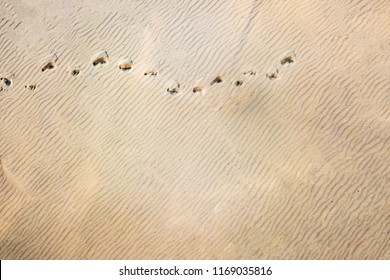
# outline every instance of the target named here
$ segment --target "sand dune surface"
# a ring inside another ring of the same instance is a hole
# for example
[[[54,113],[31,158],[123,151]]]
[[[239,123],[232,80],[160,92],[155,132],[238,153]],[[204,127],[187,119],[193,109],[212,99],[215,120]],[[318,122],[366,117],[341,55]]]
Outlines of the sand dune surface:
[[[148,1],[0,0],[0,259],[390,259],[390,2],[386,0],[272,0],[174,0]]]

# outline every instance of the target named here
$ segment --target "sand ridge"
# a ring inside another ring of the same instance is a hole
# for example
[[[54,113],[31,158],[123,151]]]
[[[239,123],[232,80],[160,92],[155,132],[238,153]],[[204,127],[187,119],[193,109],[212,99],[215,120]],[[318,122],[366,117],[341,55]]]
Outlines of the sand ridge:
[[[390,152],[390,64],[390,5],[386,0],[276,1],[259,0],[230,1],[66,1],[0,0],[0,257],[4,259],[175,259],[337,259],[390,259],[390,167],[388,159]]]

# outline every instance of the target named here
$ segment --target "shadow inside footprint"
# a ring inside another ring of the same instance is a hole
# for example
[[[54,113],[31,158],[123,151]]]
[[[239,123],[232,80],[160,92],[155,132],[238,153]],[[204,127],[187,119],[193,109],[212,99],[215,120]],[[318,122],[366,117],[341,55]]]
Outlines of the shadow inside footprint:
[[[78,69],[74,69],[70,71],[70,74],[73,76],[78,76],[80,74],[80,70]]]
[[[288,51],[290,52],[286,52],[283,56],[283,60],[282,58],[280,62],[281,64],[282,65],[286,65],[294,63],[296,60],[296,56],[295,51]]]
[[[0,92],[5,91],[10,87],[12,86],[13,82],[13,80],[9,77],[0,77],[0,81],[2,81],[1,83],[2,85],[0,87]]]
[[[180,84],[176,84],[178,85],[175,87],[169,87],[167,88],[167,92],[171,95],[175,95],[179,93],[180,91]]]
[[[151,70],[146,72],[145,71],[144,76],[158,76],[159,74],[160,73],[154,70]]]
[[[295,57],[293,56],[289,56],[285,57],[285,58],[281,60],[281,65],[290,64],[291,64],[295,62]]]
[[[172,95],[175,95],[179,93],[180,92],[180,88],[176,87],[169,87],[168,89],[167,87],[167,92]]]
[[[246,71],[242,73],[245,75],[251,75],[252,76],[257,75],[257,72],[250,70],[251,71]]]
[[[45,71],[54,69],[56,66],[56,64],[52,61],[50,61],[44,65],[41,70],[42,72],[46,72]]]
[[[210,85],[219,84],[223,83],[223,81],[224,81],[222,76],[218,76],[216,77],[211,81]]]
[[[1,81],[4,81],[2,82],[6,85],[4,86],[10,87],[12,84],[12,79],[4,77],[2,77],[3,78],[0,78]]]
[[[93,61],[93,66],[96,66],[100,64],[102,65],[108,63],[108,59],[104,57],[101,57],[97,58],[97,59]]]
[[[181,93],[181,86],[179,82],[175,81],[171,81],[167,84],[167,93],[169,93],[171,95],[177,95]]]
[[[35,83],[28,85],[25,86],[26,89],[31,90],[35,90],[37,88],[37,84]]]
[[[276,71],[269,72],[266,74],[266,78],[267,77],[271,80],[273,80],[279,77],[279,72],[278,70],[274,70]]]
[[[193,93],[204,93],[206,91],[205,87],[201,86],[195,86],[193,89]]]
[[[107,52],[106,51],[102,51],[95,55],[95,58],[94,58],[92,63],[93,65],[94,66],[107,64],[109,61],[109,57]]]
[[[8,87],[12,85],[12,80],[7,78],[3,78],[3,80],[6,86],[8,86]]]
[[[243,81],[242,80],[238,80],[235,82],[235,86],[237,87],[241,87],[243,85]]]
[[[123,71],[127,71],[131,70],[134,66],[133,62],[131,61],[125,60],[127,61],[121,61],[123,62],[119,63],[118,68]]]
[[[169,93],[172,95],[178,94],[180,91],[180,89],[176,87],[172,88],[168,88],[167,91]]]

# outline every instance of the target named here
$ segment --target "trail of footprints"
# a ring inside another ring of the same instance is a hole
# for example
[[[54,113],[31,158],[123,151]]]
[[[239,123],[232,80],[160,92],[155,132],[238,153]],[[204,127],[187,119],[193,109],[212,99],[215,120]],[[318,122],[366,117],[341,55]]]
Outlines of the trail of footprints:
[[[279,72],[281,68],[296,62],[296,55],[294,51],[290,51],[283,56],[278,66],[271,67],[266,73],[265,75],[268,79],[273,80],[280,78]],[[92,66],[95,67],[102,65],[108,64],[110,61],[107,51],[102,51],[94,55],[92,62]],[[0,92],[5,91],[13,85],[14,74],[7,74],[0,77]],[[57,56],[55,56],[46,62],[41,68],[41,72],[52,71],[57,67]],[[132,60],[128,59],[119,61],[118,66],[119,70],[126,72],[133,70],[134,64]],[[180,83],[174,85],[167,88],[167,94],[175,95],[181,92]],[[216,76],[210,81],[210,86],[213,86],[224,83],[224,78],[221,76]],[[202,85],[195,85],[192,90],[193,93],[203,93],[206,91],[206,87]],[[68,73],[73,76],[78,76],[81,72],[80,67],[75,67],[68,70]],[[154,70],[149,70],[144,72],[144,76],[148,76],[159,77],[159,72]],[[38,85],[36,83],[25,85],[25,89],[32,91],[37,89]],[[232,82],[235,87],[242,87],[245,82],[241,79]],[[242,73],[243,75],[254,76],[258,74],[256,71],[250,70]]]
[[[278,79],[280,76],[279,71],[280,73],[280,68],[292,64],[296,62],[296,55],[294,51],[291,51],[284,54],[282,59],[280,61],[280,65],[272,67],[266,74],[266,77],[272,80]]]

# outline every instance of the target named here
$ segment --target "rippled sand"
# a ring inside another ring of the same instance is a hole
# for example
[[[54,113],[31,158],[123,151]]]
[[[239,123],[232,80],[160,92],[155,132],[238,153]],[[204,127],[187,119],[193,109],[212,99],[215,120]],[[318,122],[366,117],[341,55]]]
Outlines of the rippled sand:
[[[390,2],[385,0],[346,0],[314,1],[306,0],[180,1],[84,1],[0,0],[0,259],[346,259],[390,259]]]

